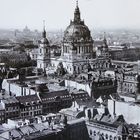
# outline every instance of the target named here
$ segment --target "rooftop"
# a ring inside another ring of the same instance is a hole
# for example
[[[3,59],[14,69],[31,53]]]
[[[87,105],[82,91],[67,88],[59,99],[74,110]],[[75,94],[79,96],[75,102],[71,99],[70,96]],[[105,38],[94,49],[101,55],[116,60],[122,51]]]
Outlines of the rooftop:
[[[35,93],[34,95],[20,96],[16,97],[19,102],[24,105],[27,105],[27,103],[30,104],[39,104],[37,103],[41,102],[39,98]]]

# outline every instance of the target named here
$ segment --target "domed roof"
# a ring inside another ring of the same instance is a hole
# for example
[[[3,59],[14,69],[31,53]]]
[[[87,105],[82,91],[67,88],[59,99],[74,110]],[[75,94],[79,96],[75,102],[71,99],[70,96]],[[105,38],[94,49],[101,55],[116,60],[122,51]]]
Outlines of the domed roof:
[[[43,29],[41,42],[43,44],[49,44],[49,42],[47,38],[46,39],[46,34],[45,25],[44,23],[44,28]]]
[[[74,20],[70,22],[70,24],[66,29],[64,33],[64,40],[81,40],[79,41],[86,40],[92,40],[90,33],[90,31],[86,25],[85,26],[84,21],[81,20],[80,15],[80,11],[78,6],[78,2],[74,13]]]
[[[72,23],[69,25],[64,33],[64,38],[67,39],[73,39],[74,38],[82,41],[83,40],[87,40],[91,39],[90,32],[87,26],[85,25],[84,24],[84,23],[75,24],[74,22],[70,22]]]

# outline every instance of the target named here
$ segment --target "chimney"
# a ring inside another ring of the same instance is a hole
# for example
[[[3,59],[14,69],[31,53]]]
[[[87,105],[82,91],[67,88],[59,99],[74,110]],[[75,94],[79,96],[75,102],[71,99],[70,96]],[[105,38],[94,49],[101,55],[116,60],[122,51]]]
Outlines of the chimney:
[[[13,140],[13,134],[12,136],[11,131],[9,131],[9,140]]]
[[[67,117],[67,116],[64,115],[64,118],[63,123],[65,128],[67,125],[67,120],[68,122]]]
[[[107,107],[105,107],[104,112],[105,115],[108,115],[109,113],[109,111]]]
[[[96,108],[93,108],[93,119],[98,113],[98,112]]]
[[[20,83],[23,83],[26,78],[25,71],[24,69],[19,69],[18,71],[19,75],[19,79]]]
[[[10,81],[9,84],[9,95],[10,93],[10,89],[11,91],[10,86]]]
[[[114,99],[113,101],[113,111],[114,119],[116,116],[116,104]]]
[[[77,113],[79,110],[77,107],[76,109]]]

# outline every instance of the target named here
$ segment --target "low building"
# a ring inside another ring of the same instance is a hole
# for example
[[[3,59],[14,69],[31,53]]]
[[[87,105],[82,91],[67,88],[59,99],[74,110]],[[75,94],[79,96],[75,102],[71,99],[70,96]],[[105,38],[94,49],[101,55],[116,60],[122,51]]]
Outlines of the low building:
[[[140,123],[139,114],[140,116],[140,103],[138,100],[137,102],[135,101],[136,102],[130,101],[125,101],[124,99],[122,100],[115,100],[109,99],[108,101],[108,105],[109,113],[110,111],[111,115],[114,115],[114,110],[116,115],[120,115],[122,114],[127,122],[130,123],[131,123],[135,124]],[[122,108],[123,106],[123,110]]]
[[[139,54],[140,50],[139,48],[131,47],[130,48],[123,46],[109,46],[109,51],[111,55],[112,60],[116,60],[127,61],[135,61],[139,60],[140,56]]]
[[[62,123],[61,121],[60,123],[60,119],[55,125],[54,123],[55,119],[54,122],[51,118],[51,122],[48,122],[48,120],[43,121],[45,122],[35,123],[30,123],[23,126],[17,127],[16,128],[2,131],[2,132],[0,135],[0,139],[1,137],[5,140],[5,139],[12,140],[17,140],[21,139],[28,140],[65,140],[89,140],[88,132],[86,126],[85,121],[82,119],[80,119],[69,121],[68,122],[66,116]]]
[[[19,108],[20,110],[19,102],[16,98],[11,96],[11,97],[4,99],[1,100],[1,102],[3,105],[5,109],[5,121],[7,121],[7,119],[11,118],[15,118],[19,117]]]
[[[117,92],[117,83],[116,79],[114,79],[107,77],[109,78],[101,77],[97,77],[97,78],[93,80],[91,88],[92,89],[91,93],[91,97],[98,99],[100,96],[104,96],[108,97],[109,95]]]
[[[15,98],[19,101],[20,107],[20,113],[19,117],[24,118],[31,117],[39,115],[43,114],[42,113],[42,105],[41,101],[37,95],[36,94],[34,95],[20,96],[19,96]]]
[[[140,86],[138,86],[140,81],[139,80],[139,74],[136,72],[132,71],[124,72],[126,71],[119,73],[117,75],[118,86],[117,91],[120,93],[125,94],[129,94],[127,95],[132,94],[136,94],[138,91],[138,87]]]
[[[68,91],[66,90],[62,90],[58,91],[54,91],[46,93],[42,93],[41,92],[40,97],[42,101],[43,108],[42,112],[45,114],[46,113],[55,113],[64,108],[67,108],[71,106],[72,104],[72,100],[70,95]]]
[[[125,122],[122,116],[119,116],[114,119],[111,118],[111,115],[105,115],[105,114],[101,116],[99,115],[97,115],[92,119],[86,122],[87,127],[90,138],[93,140],[107,139],[112,140],[126,140],[128,138],[129,134],[128,130],[128,126]]]

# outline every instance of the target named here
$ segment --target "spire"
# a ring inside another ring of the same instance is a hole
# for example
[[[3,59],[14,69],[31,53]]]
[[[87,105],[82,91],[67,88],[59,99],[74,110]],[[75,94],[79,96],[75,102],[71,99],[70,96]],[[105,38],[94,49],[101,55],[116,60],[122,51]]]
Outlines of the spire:
[[[80,16],[80,12],[78,4],[78,0],[76,0],[76,6],[74,14],[74,22],[80,22],[81,20]]]
[[[45,30],[45,20],[43,20],[43,30]]]
[[[46,38],[46,34],[45,25],[45,20],[43,20],[43,28],[42,37],[45,38]]]
[[[105,31],[104,33],[104,37],[103,41],[105,46],[107,46],[106,33]]]
[[[78,0],[76,0],[76,7],[78,7]]]

